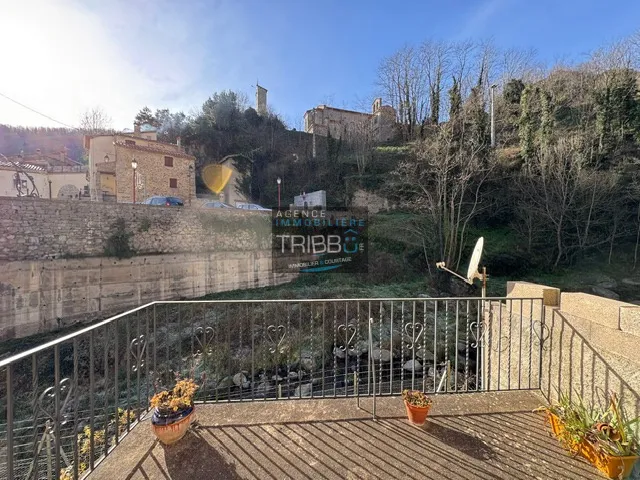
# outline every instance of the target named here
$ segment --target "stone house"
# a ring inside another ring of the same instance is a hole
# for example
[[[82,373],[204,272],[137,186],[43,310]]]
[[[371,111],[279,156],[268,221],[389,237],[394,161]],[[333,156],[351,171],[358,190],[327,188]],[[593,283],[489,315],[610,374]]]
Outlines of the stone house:
[[[59,155],[45,155],[38,149],[36,153],[13,155],[0,160],[0,196],[32,196],[41,198],[62,199],[88,199],[88,174],[86,166],[68,157],[63,149]]]
[[[391,140],[395,136],[396,113],[392,106],[382,105],[382,98],[376,98],[372,105],[372,113],[360,112],[321,105],[304,113],[304,132],[325,136],[330,135],[335,138],[346,138],[353,135],[370,135],[375,142],[383,142]]]
[[[121,203],[127,203],[140,202],[151,196],[158,195],[180,197],[187,205],[196,197],[195,184],[195,157],[184,152],[179,139],[177,144],[166,143],[157,140],[157,131],[149,126],[136,125],[133,132],[126,132],[107,135],[85,135],[84,144],[89,160],[90,191],[92,201],[115,201]],[[134,159],[136,163],[135,178],[135,185],[133,163]]]

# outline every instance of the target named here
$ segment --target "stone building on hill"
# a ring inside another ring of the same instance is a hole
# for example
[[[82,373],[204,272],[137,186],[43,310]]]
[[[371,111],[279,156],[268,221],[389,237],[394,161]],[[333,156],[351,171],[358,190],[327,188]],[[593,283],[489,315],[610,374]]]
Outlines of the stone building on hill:
[[[392,106],[382,105],[382,98],[376,98],[372,105],[372,113],[359,112],[321,105],[307,111],[304,115],[304,131],[308,133],[323,136],[330,135],[335,138],[347,138],[353,135],[371,135],[372,140],[379,142],[389,141],[395,136],[396,124],[396,113]]]
[[[89,161],[90,193],[92,201],[115,201],[121,203],[132,203],[135,195],[135,202],[139,203],[151,196],[158,195],[179,197],[188,205],[195,197],[195,157],[184,152],[179,138],[177,144],[161,142],[157,140],[157,130],[147,125],[136,125],[132,131],[109,135],[86,135],[83,140]],[[134,183],[134,159],[136,167]]]

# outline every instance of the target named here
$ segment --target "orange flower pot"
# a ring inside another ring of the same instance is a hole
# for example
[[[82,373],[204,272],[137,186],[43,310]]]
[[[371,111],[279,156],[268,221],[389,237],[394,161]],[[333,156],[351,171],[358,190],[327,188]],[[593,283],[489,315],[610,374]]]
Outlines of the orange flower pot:
[[[414,425],[420,426],[424,425],[427,416],[430,410],[431,406],[421,407],[416,406],[412,405],[405,401],[404,401],[409,421]]]
[[[578,443],[572,440],[568,441],[567,440],[564,434],[565,430],[564,426],[562,422],[554,413],[548,412],[547,414],[547,418],[550,425],[553,433],[558,439],[566,449],[567,449],[573,454],[579,454],[581,450],[582,445],[581,444],[585,442]]]
[[[580,454],[606,476],[611,479],[624,479],[629,477],[635,464],[640,457],[634,456],[619,457],[610,455],[600,451],[590,442],[586,441],[581,445]]]
[[[549,412],[548,415],[548,421],[555,436],[562,442],[564,446],[574,454],[579,454],[587,460],[606,476],[611,479],[624,479],[629,477],[635,464],[640,457],[636,456],[618,457],[609,455],[603,452],[598,451],[596,447],[590,442],[586,440],[579,443],[574,442],[568,445],[564,437],[564,426],[557,416]]]
[[[195,408],[193,408],[189,414],[180,418],[173,422],[164,424],[158,424],[152,421],[152,426],[155,436],[165,445],[172,445],[184,437],[195,417]]]

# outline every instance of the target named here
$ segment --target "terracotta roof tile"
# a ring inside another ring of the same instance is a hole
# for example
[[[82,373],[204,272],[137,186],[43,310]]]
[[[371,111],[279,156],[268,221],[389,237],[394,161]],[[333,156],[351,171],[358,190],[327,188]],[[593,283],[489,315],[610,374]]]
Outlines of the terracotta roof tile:
[[[124,142],[120,141],[116,141],[114,145],[128,149],[160,154],[173,157],[177,157],[196,160],[194,156],[181,152],[176,152],[148,146],[137,145],[129,145]]]

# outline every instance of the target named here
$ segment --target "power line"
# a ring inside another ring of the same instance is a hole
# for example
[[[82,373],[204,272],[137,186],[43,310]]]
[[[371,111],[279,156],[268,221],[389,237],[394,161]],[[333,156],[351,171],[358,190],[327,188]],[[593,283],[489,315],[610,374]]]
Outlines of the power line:
[[[78,130],[78,127],[73,127],[69,125],[59,121],[55,119],[50,116],[40,112],[30,107],[19,102],[0,92],[0,96],[1,96],[12,102],[48,119],[54,122],[64,126],[73,130]]]

